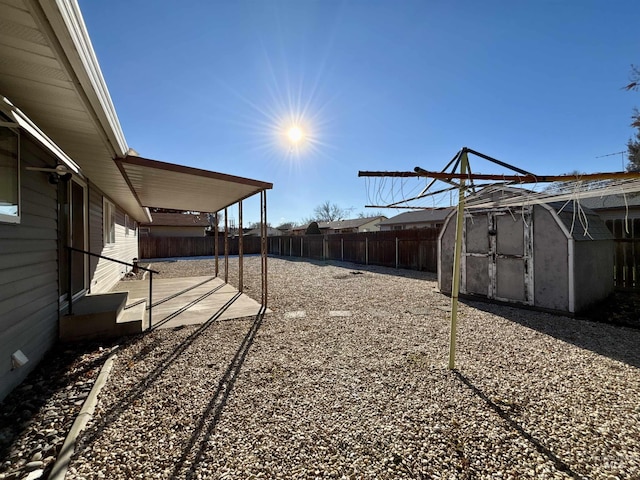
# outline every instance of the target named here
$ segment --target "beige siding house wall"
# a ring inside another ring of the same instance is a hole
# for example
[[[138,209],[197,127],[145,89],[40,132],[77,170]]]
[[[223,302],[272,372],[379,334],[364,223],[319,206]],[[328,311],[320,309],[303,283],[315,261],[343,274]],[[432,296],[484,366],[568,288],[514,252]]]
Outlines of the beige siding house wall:
[[[103,256],[130,263],[138,256],[138,228],[134,221],[113,202],[103,195],[97,187],[92,186],[89,198],[90,208],[89,206],[90,251]],[[91,261],[90,274],[90,293],[103,293],[108,291],[132,268],[107,260],[93,257]],[[116,208],[115,229],[115,242],[109,244],[105,240],[104,226],[105,218],[104,206],[105,201],[109,202]]]
[[[56,164],[50,154],[41,149],[26,135],[21,135],[21,197],[22,216],[19,224],[0,223],[0,352],[6,352],[0,359],[0,399],[21,382],[29,368],[35,366],[57,339],[58,329],[58,252],[57,215],[57,188],[48,183],[46,175],[33,171],[28,171],[25,167],[46,167]],[[12,369],[11,354],[20,349],[29,360],[24,369]]]

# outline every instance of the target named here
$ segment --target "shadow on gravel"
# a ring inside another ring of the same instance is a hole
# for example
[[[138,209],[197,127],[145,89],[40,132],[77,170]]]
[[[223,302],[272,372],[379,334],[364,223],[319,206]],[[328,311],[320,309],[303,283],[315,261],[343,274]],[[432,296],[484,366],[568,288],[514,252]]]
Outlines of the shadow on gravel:
[[[96,441],[101,435],[105,427],[117,420],[126,410],[137,402],[145,392],[177,359],[200,337],[202,333],[215,324],[218,319],[234,302],[242,294],[238,292],[211,317],[190,335],[170,353],[134,388],[122,395],[122,399],[109,408],[97,422],[85,430],[81,435],[85,448]]]
[[[640,368],[640,328],[634,328],[597,321],[567,317],[539,312],[529,309],[522,309],[484,302],[464,301],[470,307],[485,311],[571,344],[618,361]]]
[[[457,377],[457,379],[472,391],[477,396],[487,404],[487,406],[500,416],[507,424],[511,428],[517,432],[523,438],[533,445],[536,450],[542,455],[552,461],[557,469],[572,478],[579,479],[584,478],[570,468],[571,467],[555,454],[540,441],[526,431],[515,421],[511,417],[509,413],[495,403],[481,390],[477,387],[464,375],[457,370],[453,370],[453,374]]]
[[[0,403],[0,474],[0,478],[15,478],[23,478],[24,471],[11,462],[13,448],[19,448],[16,442],[32,428],[32,422],[38,422],[48,408],[67,408],[70,412],[69,417],[75,416],[80,410],[81,406],[70,404],[69,395],[90,389],[102,365],[116,346],[116,340],[104,342],[85,342],[70,344],[58,344],[48,353],[31,374]],[[58,443],[49,438],[40,438],[27,444],[31,450],[39,443],[52,447],[44,452],[48,455],[57,456],[64,438],[60,437]],[[65,430],[64,415],[50,417],[47,427],[61,432]],[[47,477],[53,464],[46,465],[42,479]],[[94,354],[89,360],[81,360],[87,354]],[[83,387],[77,388],[77,384],[83,384]]]
[[[252,324],[220,380],[191,437],[184,449],[181,457],[176,463],[170,478],[196,478],[196,469],[201,460],[208,443],[219,421],[233,387],[255,338],[256,334],[261,326],[265,315],[266,310],[263,306],[260,311],[255,317]],[[188,472],[180,473],[188,464]],[[195,455],[190,461],[189,459],[195,450]]]

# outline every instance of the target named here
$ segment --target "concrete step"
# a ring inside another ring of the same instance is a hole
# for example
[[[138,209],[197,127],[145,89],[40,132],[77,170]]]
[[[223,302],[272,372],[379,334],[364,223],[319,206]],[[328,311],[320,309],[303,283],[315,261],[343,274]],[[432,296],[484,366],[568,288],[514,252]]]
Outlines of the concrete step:
[[[136,299],[129,301],[127,306],[120,314],[117,319],[117,330],[123,335],[127,335],[136,334],[148,329],[148,316],[146,312],[146,299]]]
[[[148,328],[146,312],[146,303],[145,299],[129,300],[127,291],[103,294],[87,295],[73,304],[73,316],[66,315],[60,318],[60,341],[69,341],[91,340],[115,337],[140,333]]]

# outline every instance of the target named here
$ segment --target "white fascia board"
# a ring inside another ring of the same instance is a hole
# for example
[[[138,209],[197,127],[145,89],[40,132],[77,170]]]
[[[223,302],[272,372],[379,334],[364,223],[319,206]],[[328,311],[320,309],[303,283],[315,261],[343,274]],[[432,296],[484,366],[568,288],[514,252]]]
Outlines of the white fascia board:
[[[49,0],[38,0],[39,4],[63,50],[76,78],[80,79],[78,87],[82,91],[93,107],[96,118],[102,126],[115,157],[124,157],[129,149],[94,50],[78,4],[76,0],[56,0],[55,5]]]
[[[37,141],[54,155],[60,162],[68,167],[76,174],[80,174],[80,168],[62,149],[37,127],[37,125],[32,121],[21,111],[16,107],[5,97],[1,97],[3,102],[0,109],[13,118],[18,125],[34,137]]]

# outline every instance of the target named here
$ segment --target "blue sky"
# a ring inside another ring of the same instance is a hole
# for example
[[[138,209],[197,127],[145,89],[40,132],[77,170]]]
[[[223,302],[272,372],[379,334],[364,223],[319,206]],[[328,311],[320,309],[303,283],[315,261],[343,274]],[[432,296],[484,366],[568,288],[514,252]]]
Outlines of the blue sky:
[[[363,207],[373,202],[365,180],[356,176],[359,170],[412,170],[415,166],[440,171],[463,145],[537,174],[558,174],[578,170],[589,173],[622,170],[622,156],[596,157],[624,150],[633,130],[629,125],[633,107],[640,106],[640,93],[621,89],[629,80],[630,65],[640,63],[640,2],[599,0],[474,1],[388,0],[346,1],[318,0],[188,1],[80,0],[81,9],[128,143],[144,157],[268,181],[275,185],[268,195],[268,219],[273,225],[310,217],[315,207],[327,200],[353,212],[377,213]],[[287,144],[283,131],[298,122],[307,135],[298,147]],[[260,218],[256,201],[247,201],[244,210],[245,224]],[[494,166],[472,159],[474,172],[500,173]],[[383,210],[388,217],[400,212]]]

